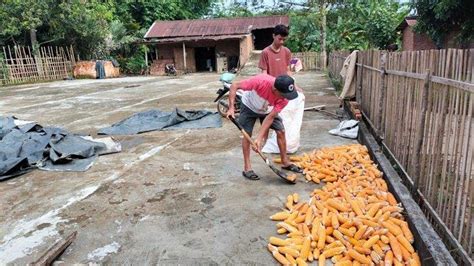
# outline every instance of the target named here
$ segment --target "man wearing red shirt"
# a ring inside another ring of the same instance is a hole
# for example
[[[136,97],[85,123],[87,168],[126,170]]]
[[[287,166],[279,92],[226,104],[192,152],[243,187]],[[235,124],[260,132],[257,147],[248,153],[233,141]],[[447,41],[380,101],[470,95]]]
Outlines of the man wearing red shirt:
[[[240,115],[238,119],[244,130],[251,136],[256,119],[260,119],[261,127],[255,141],[256,148],[260,151],[270,128],[276,131],[278,146],[279,146],[283,169],[301,173],[302,169],[290,162],[286,152],[286,142],[284,126],[278,113],[288,104],[288,100],[295,99],[298,95],[295,87],[293,78],[287,75],[281,75],[276,78],[266,74],[261,74],[239,82],[234,82],[231,86],[229,94],[229,109],[227,113],[227,117],[231,116],[234,117],[234,103],[237,89],[241,89],[248,92],[243,95],[242,100]],[[243,176],[252,180],[258,180],[259,178],[251,168],[250,157],[250,143],[247,139],[243,138],[242,143],[242,147],[244,159],[244,167]]]
[[[280,25],[275,26],[273,33],[273,41],[271,45],[267,47],[263,50],[261,55],[258,67],[262,69],[262,73],[268,74],[274,77],[285,74],[289,75],[291,74],[290,69],[291,51],[283,45],[289,35],[288,28],[284,25],[280,24]]]

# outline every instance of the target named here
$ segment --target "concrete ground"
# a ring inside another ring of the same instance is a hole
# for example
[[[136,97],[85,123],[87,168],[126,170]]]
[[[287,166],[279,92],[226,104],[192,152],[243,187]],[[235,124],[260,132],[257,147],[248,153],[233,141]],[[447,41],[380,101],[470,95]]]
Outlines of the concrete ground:
[[[0,183],[0,264],[11,262],[22,264],[34,261],[50,246],[73,231],[78,231],[77,238],[59,260],[68,264],[90,262],[140,264],[275,264],[266,247],[268,237],[276,234],[275,223],[267,218],[279,210],[289,193],[299,192],[305,200],[316,184],[303,182],[303,178],[294,186],[285,184],[268,169],[256,155],[252,157],[254,169],[261,177],[261,181],[248,181],[241,176],[242,164],[239,133],[230,122],[224,121],[223,127],[211,129],[153,132],[138,135],[115,137],[123,145],[122,153],[102,156],[90,170],[80,173],[35,171]],[[134,77],[104,80],[75,80],[1,88],[0,115],[12,115],[25,120],[34,120],[43,125],[55,125],[77,133],[95,134],[96,130],[120,120],[134,113],[152,108],[167,110],[177,107],[184,109],[216,108],[213,100],[220,85],[217,74],[193,74],[180,77]],[[305,112],[301,135],[301,151],[308,151],[319,147],[344,144],[353,141],[329,135],[327,131],[337,125],[339,121],[327,115],[314,112]],[[326,104],[334,111],[339,103],[327,78],[323,73],[307,72],[296,74],[297,83],[306,90],[306,106]]]

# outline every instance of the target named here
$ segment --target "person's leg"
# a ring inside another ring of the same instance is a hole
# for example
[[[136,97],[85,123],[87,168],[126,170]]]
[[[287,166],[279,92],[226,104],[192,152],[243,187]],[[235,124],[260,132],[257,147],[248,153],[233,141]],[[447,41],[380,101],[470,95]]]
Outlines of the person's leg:
[[[244,160],[244,171],[246,172],[252,170],[251,166],[250,157],[250,142],[245,138],[243,138],[242,141],[242,149]]]
[[[286,141],[285,132],[284,130],[278,130],[276,131],[277,139],[277,143],[280,151],[280,155],[283,168],[284,167],[285,167],[291,164],[291,163],[288,156],[286,151],[287,151]]]
[[[242,104],[241,107],[241,111],[238,120],[244,130],[251,136],[255,122],[257,117],[254,114],[249,108]],[[253,172],[250,159],[250,148],[251,144],[246,138],[242,138],[242,151],[244,159],[244,168],[243,175],[247,178],[256,180],[260,178]]]
[[[281,117],[277,116],[272,124],[271,128],[275,130],[276,131],[277,139],[277,143],[280,151],[280,155],[283,169],[288,170],[299,173],[301,173],[304,171],[302,169],[294,164],[289,160],[289,156],[287,154],[287,149],[285,131],[283,123]]]

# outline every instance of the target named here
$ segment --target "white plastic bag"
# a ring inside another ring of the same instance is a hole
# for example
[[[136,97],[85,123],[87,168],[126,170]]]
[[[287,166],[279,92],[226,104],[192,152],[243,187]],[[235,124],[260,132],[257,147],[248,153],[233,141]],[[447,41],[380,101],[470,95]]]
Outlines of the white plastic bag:
[[[287,153],[293,153],[297,151],[300,145],[300,132],[304,111],[305,95],[299,92],[298,93],[298,97],[293,100],[289,101],[287,105],[279,114],[282,119],[285,128],[285,132],[287,148]],[[276,134],[273,130],[262,150],[263,152],[268,153],[280,153],[279,148],[277,142]]]
[[[329,131],[330,134],[339,136],[352,139],[357,139],[359,127],[359,125],[358,127],[359,121],[355,120],[345,120],[341,122],[340,122],[338,126],[334,129],[330,130]]]

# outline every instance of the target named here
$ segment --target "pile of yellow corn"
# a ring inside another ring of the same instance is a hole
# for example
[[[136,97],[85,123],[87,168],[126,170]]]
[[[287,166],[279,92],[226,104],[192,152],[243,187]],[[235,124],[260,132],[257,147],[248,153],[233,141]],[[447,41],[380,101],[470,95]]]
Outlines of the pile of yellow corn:
[[[288,195],[285,210],[272,215],[271,219],[277,221],[277,233],[286,234],[287,238],[270,237],[268,248],[278,262],[284,265],[306,265],[306,261],[318,260],[319,265],[324,265],[327,258],[337,265],[421,265],[419,257],[412,245],[414,240],[407,223],[401,213],[402,209],[392,194],[388,190],[381,173],[370,159],[366,147],[358,144],[323,149],[291,159],[305,169],[306,178],[318,183],[322,180],[327,182],[325,186],[312,192],[308,202],[301,202],[298,194]]]

